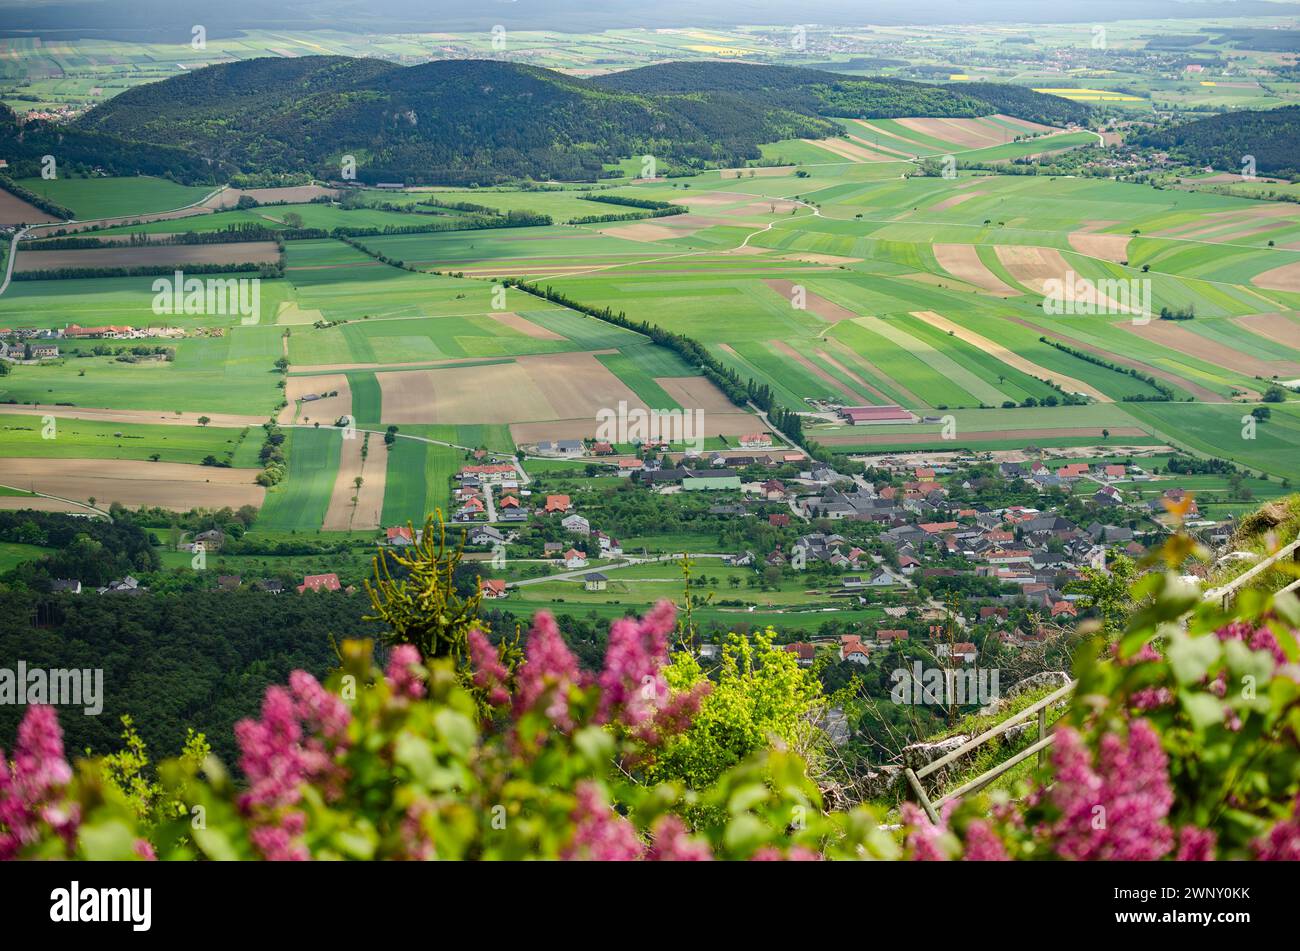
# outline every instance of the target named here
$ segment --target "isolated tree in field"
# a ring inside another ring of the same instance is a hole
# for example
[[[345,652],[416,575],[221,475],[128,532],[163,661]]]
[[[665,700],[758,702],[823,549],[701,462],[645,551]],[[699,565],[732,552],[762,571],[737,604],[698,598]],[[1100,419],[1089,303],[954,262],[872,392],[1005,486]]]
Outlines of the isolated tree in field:
[[[362,487],[363,483],[363,476],[358,476],[354,478],[354,485],[358,490]]]
[[[199,417],[197,421],[200,426],[206,427],[211,421],[211,419],[205,415]]]

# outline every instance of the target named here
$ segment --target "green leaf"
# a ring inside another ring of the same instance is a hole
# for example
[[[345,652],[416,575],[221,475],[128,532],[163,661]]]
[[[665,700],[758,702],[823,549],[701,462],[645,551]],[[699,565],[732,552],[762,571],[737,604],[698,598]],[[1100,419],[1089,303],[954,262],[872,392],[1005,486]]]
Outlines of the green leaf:
[[[1224,705],[1220,700],[1212,695],[1204,693],[1182,693],[1180,697],[1180,701],[1197,730],[1203,730],[1211,726],[1223,723],[1224,715]]]
[[[1221,643],[1214,634],[1196,637],[1179,634],[1173,638],[1168,650],[1168,656],[1172,670],[1179,683],[1184,685],[1200,681],[1207,673],[1211,665],[1218,660],[1222,653]]]

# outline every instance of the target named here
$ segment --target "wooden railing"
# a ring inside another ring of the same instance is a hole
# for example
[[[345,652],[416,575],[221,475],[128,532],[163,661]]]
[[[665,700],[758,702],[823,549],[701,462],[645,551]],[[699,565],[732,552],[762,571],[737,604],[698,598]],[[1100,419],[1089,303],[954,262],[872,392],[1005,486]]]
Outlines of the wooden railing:
[[[987,731],[969,740],[943,756],[918,769],[906,768],[905,775],[920,804],[934,823],[939,823],[939,809],[948,803],[980,790],[1033,755],[1038,754],[1040,766],[1045,762],[1046,752],[1055,739],[1047,727],[1047,710],[1064,699],[1075,689],[1071,682],[1029,707],[1013,715]],[[1037,714],[1038,720],[1038,739],[1029,746],[936,800],[931,800],[921,781]],[[1226,607],[1241,588],[1287,556],[1300,560],[1300,536],[1226,584],[1205,592],[1202,601],[1216,601]],[[1276,594],[1300,590],[1300,578],[1281,589]]]

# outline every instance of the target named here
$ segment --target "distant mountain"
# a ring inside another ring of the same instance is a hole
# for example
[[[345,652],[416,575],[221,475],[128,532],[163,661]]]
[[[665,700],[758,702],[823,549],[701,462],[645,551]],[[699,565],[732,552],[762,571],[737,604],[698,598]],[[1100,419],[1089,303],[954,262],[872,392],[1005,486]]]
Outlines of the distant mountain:
[[[1246,156],[1253,156],[1257,173],[1285,177],[1300,177],[1300,106],[1287,106],[1272,110],[1225,113],[1137,136],[1134,140],[1136,144],[1168,151],[1173,157],[1193,165],[1208,166],[1227,171],[1241,172]]]
[[[788,138],[822,138],[840,133],[829,117],[981,116],[1003,109],[960,88],[886,79],[862,79],[818,70],[712,62],[670,63],[585,80],[554,71],[501,61],[455,60],[404,67],[377,60],[323,56],[257,59],[209,67],[156,83],[134,87],[85,114],[72,127],[78,131],[182,149],[217,167],[247,171],[302,171],[337,179],[342,156],[355,156],[358,180],[487,185],[516,178],[587,180],[600,177],[605,166],[630,156],[654,155],[661,173],[738,164],[761,157],[760,144]],[[1006,93],[1003,104],[1015,115],[1015,93]]]

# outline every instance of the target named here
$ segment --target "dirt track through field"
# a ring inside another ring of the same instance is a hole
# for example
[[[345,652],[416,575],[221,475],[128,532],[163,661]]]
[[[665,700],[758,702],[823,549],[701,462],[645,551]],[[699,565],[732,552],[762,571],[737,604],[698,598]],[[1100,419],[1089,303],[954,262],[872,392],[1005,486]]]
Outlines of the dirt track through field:
[[[941,267],[958,279],[995,294],[1009,296],[1018,296],[1019,292],[1005,284],[980,260],[977,247],[973,245],[951,244],[934,244],[932,248],[936,258]]]
[[[845,140],[835,137],[824,139],[800,139],[804,143],[821,148],[843,158],[856,162],[870,162],[891,161],[890,157]]]
[[[253,481],[260,469],[241,469],[159,462],[101,459],[19,458],[0,459],[0,483],[75,500],[95,498],[97,507],[106,508],[114,501],[129,507],[154,506],[181,511],[197,507],[214,508],[262,505],[265,490]]]
[[[1114,400],[1087,383],[1049,370],[1038,365],[1003,346],[936,313],[928,311],[912,312],[912,315],[938,329],[951,334],[983,352],[993,356],[1002,362],[1040,380],[1050,380],[1067,391],[1084,394],[1104,403],[1110,403]]]

